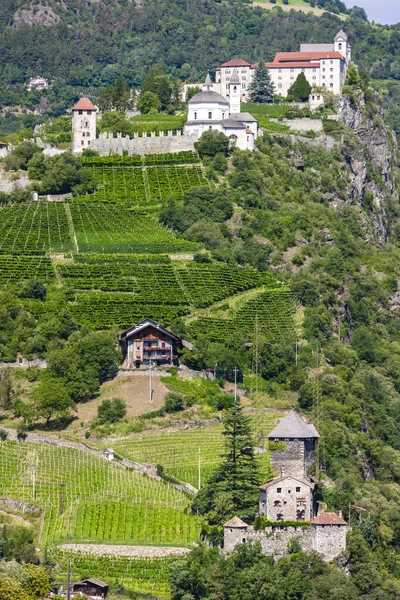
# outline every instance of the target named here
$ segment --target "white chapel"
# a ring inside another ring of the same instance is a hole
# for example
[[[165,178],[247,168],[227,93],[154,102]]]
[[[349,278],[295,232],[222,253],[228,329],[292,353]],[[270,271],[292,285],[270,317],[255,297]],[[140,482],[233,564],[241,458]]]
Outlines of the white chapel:
[[[241,91],[238,73],[234,69],[229,84],[229,100],[220,94],[212,90],[213,84],[208,74],[202,91],[192,97],[188,104],[188,120],[184,127],[184,135],[193,135],[199,138],[205,130],[215,130],[223,132],[237,148],[244,150],[253,150],[258,129],[256,119],[248,113],[241,113]]]

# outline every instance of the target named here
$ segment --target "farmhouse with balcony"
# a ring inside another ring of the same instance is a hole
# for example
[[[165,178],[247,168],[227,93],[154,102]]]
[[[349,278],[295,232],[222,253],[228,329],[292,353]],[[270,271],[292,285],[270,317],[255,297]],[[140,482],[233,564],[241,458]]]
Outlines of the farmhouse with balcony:
[[[258,516],[266,518],[266,526],[258,530],[236,517],[224,524],[224,552],[231,552],[237,544],[252,540],[259,540],[264,553],[270,555],[281,555],[287,553],[287,543],[296,538],[304,551],[314,550],[322,554],[325,561],[330,561],[343,552],[346,547],[347,524],[339,514],[321,512],[317,516],[314,498],[314,491],[318,483],[315,473],[316,469],[316,453],[319,437],[318,432],[313,424],[306,422],[292,409],[269,434],[268,438],[272,451],[272,464],[277,476],[260,486],[259,507]]]
[[[142,366],[147,366],[178,365],[178,349],[182,344],[181,338],[149,319],[145,319],[132,327],[121,333],[119,340],[124,357],[123,368],[139,368]]]

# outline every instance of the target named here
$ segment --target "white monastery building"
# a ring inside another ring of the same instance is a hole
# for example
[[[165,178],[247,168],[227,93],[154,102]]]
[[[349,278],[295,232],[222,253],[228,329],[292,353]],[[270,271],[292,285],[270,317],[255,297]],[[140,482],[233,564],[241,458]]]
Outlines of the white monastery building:
[[[267,63],[275,89],[276,95],[286,96],[289,89],[299,74],[303,71],[307,80],[313,88],[322,87],[336,95],[340,94],[344,84],[351,58],[351,50],[346,33],[341,29],[336,35],[332,44],[302,44],[299,52],[278,52],[272,63]],[[235,58],[221,65],[216,71],[216,91],[226,98],[230,98],[230,83],[234,72],[238,75],[239,81],[240,94],[242,101],[247,101],[249,96],[249,86],[253,79],[255,68],[259,65],[247,62],[239,58]]]
[[[40,91],[48,87],[49,87],[49,85],[48,80],[42,77],[38,76],[37,76],[30,79],[27,85],[27,90],[30,91],[35,90]]]
[[[213,84],[208,74],[201,92],[193,96],[188,104],[188,120],[184,127],[184,135],[192,135],[198,138],[207,130],[215,130],[223,132],[237,147],[243,150],[253,150],[255,140],[257,136],[257,121],[251,114],[241,112],[241,89],[239,75],[234,68],[229,83],[229,100],[221,94],[212,90]]]

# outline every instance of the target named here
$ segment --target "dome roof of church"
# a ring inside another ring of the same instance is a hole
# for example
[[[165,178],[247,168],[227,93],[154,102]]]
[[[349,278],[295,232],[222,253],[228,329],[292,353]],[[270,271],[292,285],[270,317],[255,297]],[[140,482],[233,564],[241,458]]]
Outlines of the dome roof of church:
[[[189,104],[208,103],[215,103],[220,104],[229,105],[228,100],[218,93],[210,90],[206,91],[202,91],[196,94],[190,99]]]

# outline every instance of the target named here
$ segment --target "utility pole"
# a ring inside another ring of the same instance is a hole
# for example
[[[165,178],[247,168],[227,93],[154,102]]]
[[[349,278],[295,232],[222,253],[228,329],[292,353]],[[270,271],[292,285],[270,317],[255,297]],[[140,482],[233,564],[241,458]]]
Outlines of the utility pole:
[[[70,563],[70,559],[68,558],[67,577],[67,600],[70,600],[71,596],[70,594],[71,588],[70,584],[71,582]]]
[[[201,485],[201,450],[199,446],[198,451],[198,488],[200,491]]]
[[[235,403],[236,405],[237,397],[237,376],[238,370],[236,366],[235,365],[234,372],[234,397]]]
[[[149,376],[149,402],[152,403],[152,361],[150,356],[149,367],[150,367]]]

